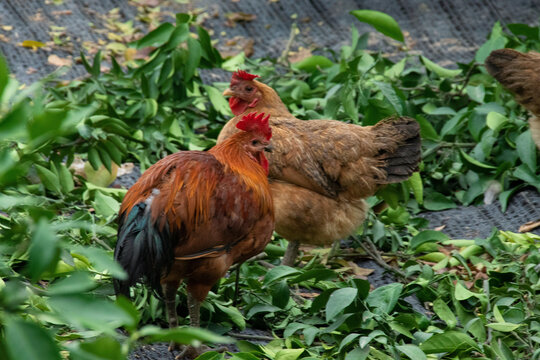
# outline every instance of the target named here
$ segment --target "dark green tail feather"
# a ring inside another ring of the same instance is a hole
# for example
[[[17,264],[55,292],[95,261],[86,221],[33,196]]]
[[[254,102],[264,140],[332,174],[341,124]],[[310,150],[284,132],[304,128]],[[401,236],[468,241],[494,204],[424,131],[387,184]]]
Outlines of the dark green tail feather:
[[[174,259],[174,245],[167,226],[161,230],[151,221],[147,203],[139,203],[132,208],[129,214],[123,216],[119,219],[118,238],[114,255],[115,260],[120,263],[128,275],[128,279],[124,280],[115,279],[114,286],[116,294],[121,294],[129,298],[129,288],[136,283],[142,281],[146,282],[157,294],[161,295],[160,278],[169,271]]]

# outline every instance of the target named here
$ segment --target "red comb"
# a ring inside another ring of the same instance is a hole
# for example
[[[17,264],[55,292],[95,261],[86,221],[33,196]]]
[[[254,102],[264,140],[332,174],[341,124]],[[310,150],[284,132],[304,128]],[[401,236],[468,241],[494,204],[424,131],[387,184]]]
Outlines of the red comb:
[[[238,71],[233,73],[231,82],[235,81],[246,80],[250,81],[260,76],[252,74],[245,72],[247,71],[239,70]]]
[[[261,134],[265,136],[266,140],[270,140],[272,133],[271,129],[269,125],[269,121],[270,115],[265,116],[264,112],[257,115],[255,111],[242,117],[242,120],[237,123],[236,126],[239,129],[248,132],[253,132]]]

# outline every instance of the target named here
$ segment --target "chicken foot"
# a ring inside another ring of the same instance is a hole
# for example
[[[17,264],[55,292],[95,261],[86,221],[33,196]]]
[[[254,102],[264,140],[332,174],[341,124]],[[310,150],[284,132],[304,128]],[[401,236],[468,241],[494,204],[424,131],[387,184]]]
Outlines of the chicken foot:
[[[204,353],[208,351],[212,351],[223,352],[229,349],[226,347],[220,347],[216,349],[211,348],[205,345],[201,345],[196,347],[191,345],[186,345],[178,346],[178,344],[175,344],[177,349],[181,351],[175,358],[176,360],[187,359],[194,359]],[[200,327],[200,310],[201,302],[194,298],[192,294],[189,291],[187,294],[187,300],[188,310],[190,318],[190,327]],[[170,352],[172,347],[169,347]],[[171,346],[173,344],[171,341]]]

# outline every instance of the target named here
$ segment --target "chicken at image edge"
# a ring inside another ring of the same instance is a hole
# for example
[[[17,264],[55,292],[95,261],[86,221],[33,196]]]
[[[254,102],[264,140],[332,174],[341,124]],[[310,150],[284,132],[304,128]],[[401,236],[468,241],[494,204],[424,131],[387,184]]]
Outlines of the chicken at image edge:
[[[486,68],[493,77],[514,94],[516,101],[530,111],[534,115],[529,120],[532,137],[536,145],[540,150],[540,54],[535,52],[524,53],[511,49],[501,49],[493,51],[485,61]]]
[[[230,86],[223,94],[229,98],[230,108],[236,116],[225,125],[218,138],[218,145],[237,132],[235,125],[247,112],[256,111],[271,115],[270,124],[273,130],[273,152],[267,156],[270,164],[269,181],[274,204],[277,233],[290,242],[281,264],[292,266],[298,254],[299,243],[318,245],[329,245],[354,233],[365,219],[368,208],[365,199],[375,193],[381,186],[406,180],[417,169],[421,156],[421,142],[418,123],[413,119],[405,117],[385,119],[372,126],[361,126],[334,120],[299,120],[290,113],[276,92],[270,87],[256,80],[255,76],[241,70],[232,74]]]

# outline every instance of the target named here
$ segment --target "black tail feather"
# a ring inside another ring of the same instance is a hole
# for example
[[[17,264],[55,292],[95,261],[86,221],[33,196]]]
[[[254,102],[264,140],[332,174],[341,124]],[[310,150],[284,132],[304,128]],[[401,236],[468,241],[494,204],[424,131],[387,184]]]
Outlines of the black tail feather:
[[[161,289],[160,280],[170,269],[174,260],[173,244],[168,229],[160,230],[151,222],[147,204],[139,203],[132,208],[129,214],[124,214],[119,221],[118,239],[114,255],[115,260],[120,263],[129,276],[126,280],[115,279],[114,284],[116,295],[123,295],[129,298],[129,288],[139,281],[145,281],[157,294],[161,295]]]

